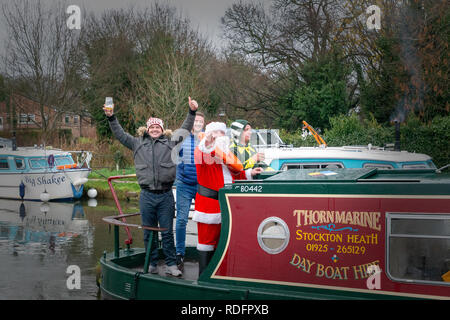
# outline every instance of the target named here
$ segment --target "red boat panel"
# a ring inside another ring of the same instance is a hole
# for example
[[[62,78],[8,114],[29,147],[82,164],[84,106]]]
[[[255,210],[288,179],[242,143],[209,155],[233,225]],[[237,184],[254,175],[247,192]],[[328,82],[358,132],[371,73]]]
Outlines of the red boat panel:
[[[386,213],[442,214],[449,213],[450,201],[449,196],[385,196],[363,195],[282,195],[226,194],[230,219],[228,242],[222,258],[211,278],[227,279],[241,281],[253,281],[276,284],[384,294],[418,296],[450,297],[450,287],[446,285],[423,284],[394,281],[386,275]],[[258,229],[263,221],[270,217],[278,217],[286,223],[289,231],[288,245],[280,253],[272,254],[265,251],[258,241]],[[380,275],[371,275],[369,265],[377,265],[382,270]]]

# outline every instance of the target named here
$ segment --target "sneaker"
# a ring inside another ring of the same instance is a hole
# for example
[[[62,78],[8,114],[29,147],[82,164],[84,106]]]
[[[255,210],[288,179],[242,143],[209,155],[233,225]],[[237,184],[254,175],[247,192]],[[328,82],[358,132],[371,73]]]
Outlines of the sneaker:
[[[154,274],[158,274],[158,270],[157,266],[150,265],[149,270],[150,273]]]
[[[182,275],[182,273],[178,268],[176,265],[171,265],[173,266],[166,266],[166,271],[165,271],[166,273],[171,275],[177,277]]]
[[[177,254],[176,257],[176,265],[178,266],[179,270],[181,270],[182,272],[184,265],[184,256],[180,254]]]

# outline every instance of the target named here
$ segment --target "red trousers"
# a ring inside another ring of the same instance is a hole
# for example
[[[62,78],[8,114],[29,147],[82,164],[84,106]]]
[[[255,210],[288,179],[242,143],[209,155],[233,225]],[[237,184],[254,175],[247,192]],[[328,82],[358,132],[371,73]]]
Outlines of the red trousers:
[[[197,249],[200,251],[214,251],[217,247],[220,235],[221,224],[208,224],[197,222],[198,236],[198,240]]]

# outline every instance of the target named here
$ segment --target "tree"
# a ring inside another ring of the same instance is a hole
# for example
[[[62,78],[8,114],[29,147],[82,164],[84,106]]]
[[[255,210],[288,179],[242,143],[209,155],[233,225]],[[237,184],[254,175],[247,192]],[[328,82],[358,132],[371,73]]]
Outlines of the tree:
[[[96,122],[97,132],[100,137],[106,137],[111,136],[109,125],[102,109],[106,96],[114,97],[115,112],[120,117],[122,125],[130,132],[134,132],[137,127],[133,120],[132,110],[130,109],[124,96],[132,90],[131,81],[136,76],[133,71],[137,62],[137,50],[135,37],[132,33],[136,30],[135,21],[135,12],[133,8],[117,10],[108,10],[99,17],[91,14],[86,17],[83,27],[83,31],[80,41],[81,50],[85,61],[84,68],[86,72],[86,89],[83,93],[83,102]]]
[[[377,42],[380,53],[380,59],[378,69],[368,69],[365,77],[359,73],[359,79],[361,91],[360,98],[362,112],[365,116],[372,114],[379,123],[386,123],[392,120],[392,116],[403,94],[402,87],[407,80],[408,76],[405,71],[396,46],[395,40],[391,38],[380,37]]]
[[[233,51],[244,55],[251,60],[257,62],[261,67],[268,68],[278,67],[282,69],[288,68],[294,70],[300,69],[304,62],[311,60],[316,61],[331,49],[336,38],[339,38],[341,30],[337,28],[337,22],[341,11],[340,1],[334,0],[274,0],[270,9],[266,10],[262,4],[249,3],[240,1],[232,5],[226,12],[222,20],[225,37],[230,40],[230,47]]]
[[[322,130],[329,127],[329,118],[333,116],[347,113],[351,106],[351,101],[347,92],[347,84],[350,73],[350,67],[344,63],[338,49],[317,61],[311,61],[306,63],[300,71],[302,76],[298,83],[294,88],[288,89],[288,95],[282,98],[279,105],[285,111],[279,121],[282,127],[291,131],[297,131],[302,125],[302,120],[306,121],[315,127],[321,128]]]
[[[424,88],[424,103],[425,107],[422,113],[419,114],[424,121],[428,122],[437,115],[446,116],[450,115],[450,92],[448,75],[450,59],[449,55],[450,15],[450,6],[448,1],[423,1],[423,8],[424,14],[423,26],[418,34],[418,54],[421,60],[421,65],[423,74]]]
[[[7,90],[5,81],[3,76],[0,73],[0,101],[5,101],[7,96]]]
[[[86,32],[82,39],[83,51],[86,57],[89,88],[84,95],[84,99],[98,123],[98,130],[101,136],[109,136],[109,127],[101,109],[105,96],[113,96],[116,110],[123,126],[130,132],[134,132],[139,126],[144,125],[149,116],[161,117],[166,123],[166,128],[173,128],[180,124],[186,114],[188,96],[194,97],[202,106],[207,103],[207,91],[202,80],[206,71],[210,55],[207,42],[195,31],[190,26],[189,20],[178,15],[175,8],[157,3],[142,11],[137,11],[132,7],[120,10],[108,10],[100,18],[90,15],[86,24]]]
[[[37,102],[39,106],[39,111],[42,121],[40,125],[45,139],[56,126],[63,113],[70,111],[76,112],[80,109],[81,75],[80,71],[82,62],[78,50],[78,41],[79,31],[69,29],[66,24],[65,5],[59,2],[49,7],[40,1],[20,0],[15,0],[2,4],[2,11],[8,37],[7,45],[3,58],[5,75],[10,81],[13,90]],[[47,113],[50,106],[55,112],[55,117],[50,117]]]
[[[246,91],[253,92],[254,105],[259,105],[259,111],[276,119],[275,122],[291,130],[298,128],[307,115],[313,122],[313,126],[328,127],[328,117],[325,113],[329,111],[331,115],[348,111],[349,106],[355,105],[356,81],[351,81],[349,69],[334,75],[331,67],[328,63],[330,59],[340,67],[347,65],[347,58],[342,52],[338,54],[335,48],[340,48],[339,41],[345,30],[339,27],[342,14],[341,1],[331,0],[274,0],[270,10],[266,10],[262,4],[248,3],[240,1],[232,5],[226,12],[222,20],[225,37],[230,40],[229,49],[233,54],[243,56],[246,61],[256,66],[271,82],[262,89],[250,87],[251,81],[244,84]],[[323,79],[315,78],[312,73],[316,72],[336,82],[326,84]]]
[[[136,77],[132,81],[133,95],[128,95],[128,104],[132,109],[136,119],[146,119],[150,116],[160,117],[166,121],[168,127],[177,127],[185,117],[187,108],[187,100],[188,96],[194,97],[202,106],[207,103],[207,91],[203,79],[211,54],[209,50],[207,41],[200,36],[197,31],[193,30],[188,19],[177,13],[176,9],[167,5],[161,5],[157,3],[148,10],[138,14],[136,21],[138,27],[137,38],[139,44],[140,52],[135,70]]]

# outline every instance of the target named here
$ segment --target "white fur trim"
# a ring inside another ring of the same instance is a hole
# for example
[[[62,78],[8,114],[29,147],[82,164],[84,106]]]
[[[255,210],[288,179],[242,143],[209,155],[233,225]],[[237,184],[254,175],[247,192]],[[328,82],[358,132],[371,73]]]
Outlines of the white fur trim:
[[[222,132],[226,133],[226,127],[225,123],[221,122],[212,122],[207,125],[206,124],[205,130],[205,134],[206,134],[213,131],[224,131]]]
[[[206,213],[196,210],[195,209],[192,220],[198,222],[208,224],[220,224],[221,222],[221,213]]]
[[[253,178],[251,174],[252,169],[249,169],[245,170],[245,175],[247,180],[253,180]]]
[[[223,164],[222,165],[222,170],[223,174],[224,184],[231,184],[233,182],[231,174],[227,166]]]
[[[198,243],[197,246],[197,250],[202,251],[214,251],[214,245],[207,245]]]
[[[209,147],[206,147],[205,142],[206,142],[206,138],[205,138],[201,140],[198,146],[199,150],[204,153],[209,154],[215,149],[215,144],[213,144]]]

